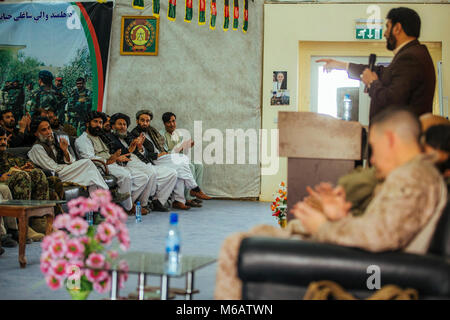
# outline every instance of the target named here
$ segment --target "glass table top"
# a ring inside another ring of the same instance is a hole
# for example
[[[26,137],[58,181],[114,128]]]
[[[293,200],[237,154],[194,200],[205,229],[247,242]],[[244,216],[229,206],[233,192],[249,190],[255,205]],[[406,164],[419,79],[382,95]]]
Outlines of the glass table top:
[[[110,270],[120,270],[119,263],[124,260],[127,262],[130,273],[143,273],[157,275],[164,275],[168,274],[165,270],[165,254],[161,253],[135,252],[128,252],[120,255],[117,259],[112,262]],[[172,273],[169,275],[177,277],[182,276],[189,272],[192,272],[216,261],[216,257],[204,256],[185,255],[181,254],[180,267],[177,273]]]
[[[59,204],[66,203],[66,201],[64,200],[0,200],[0,206],[4,205],[15,206],[39,206],[51,204]]]

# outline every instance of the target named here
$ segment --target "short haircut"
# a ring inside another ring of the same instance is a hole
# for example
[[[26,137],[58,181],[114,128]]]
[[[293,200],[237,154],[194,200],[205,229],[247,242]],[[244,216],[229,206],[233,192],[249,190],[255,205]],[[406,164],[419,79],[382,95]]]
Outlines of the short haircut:
[[[411,112],[408,107],[404,107],[390,106],[379,113],[371,120],[370,127],[371,131],[375,126],[378,128],[384,129],[388,128],[395,132],[405,141],[409,140],[413,140],[418,143],[420,138],[421,132],[421,124],[419,120],[418,116]]]
[[[12,110],[1,110],[0,113],[0,120],[3,120],[3,115],[5,115],[7,113],[12,113]]]
[[[106,123],[106,116],[103,112],[95,111],[91,111],[87,113],[86,118],[86,123],[88,123],[92,120],[97,118],[101,118],[104,124],[105,121]]]
[[[35,134],[37,131],[40,124],[45,121],[49,123],[50,126],[50,120],[46,117],[37,116],[32,119],[30,126],[30,132],[33,134]]]
[[[162,119],[163,123],[169,122],[171,117],[174,116],[176,120],[176,115],[174,113],[170,112],[167,112],[162,115]]]
[[[425,133],[425,143],[435,149],[450,153],[450,125],[437,125],[429,128]]]
[[[6,130],[2,127],[0,125],[0,136],[2,136],[6,135]]]
[[[418,38],[420,36],[421,20],[417,12],[412,9],[404,7],[395,8],[391,9],[387,15],[387,19],[390,19],[392,23],[392,28],[396,23],[400,23],[405,33],[409,36]]]
[[[76,79],[76,82],[83,82],[84,84],[85,80],[83,77],[80,77]]]

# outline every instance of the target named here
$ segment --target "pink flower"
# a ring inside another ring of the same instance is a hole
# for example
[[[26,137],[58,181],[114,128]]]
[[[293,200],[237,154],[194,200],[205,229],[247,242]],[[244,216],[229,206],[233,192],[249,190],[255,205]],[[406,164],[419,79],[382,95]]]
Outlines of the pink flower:
[[[43,274],[47,274],[48,273],[51,266],[51,263],[47,261],[41,261],[40,265],[40,269]]]
[[[98,211],[99,205],[99,204],[96,200],[89,198],[87,200],[86,198],[84,205],[86,209],[86,211],[94,211],[92,212]]]
[[[109,191],[110,190],[99,189],[90,194],[90,197],[91,199],[96,201],[101,206],[106,205],[110,203],[112,199],[112,197]]]
[[[54,261],[51,263],[51,267],[52,275],[60,279],[65,277],[66,275],[67,260],[61,259],[59,260]]]
[[[100,211],[101,215],[105,217],[108,222],[112,223],[119,219],[118,214],[116,207],[113,203],[109,203],[102,206],[101,205]]]
[[[49,248],[50,252],[51,255],[53,259],[57,259],[62,258],[64,257],[67,250],[66,244],[63,241],[59,240],[54,240],[50,246]]]
[[[90,240],[89,241],[89,237],[85,236],[81,237],[79,237],[80,242],[85,245],[88,245]]]
[[[79,217],[77,217],[71,220],[67,227],[67,228],[72,234],[76,236],[85,235],[87,231],[89,226],[87,222],[83,219]]]
[[[97,230],[97,234],[96,238],[103,243],[108,244],[112,241],[112,238],[116,235],[116,231],[114,227],[114,226],[109,223],[105,222],[103,222],[98,226]]]
[[[67,257],[70,259],[74,259],[78,258],[82,256],[85,250],[85,248],[82,242],[78,239],[74,238],[75,239],[70,239],[67,243]]]
[[[116,259],[118,256],[118,252],[114,250],[111,250],[107,252],[110,258],[112,259]]]
[[[82,269],[83,263],[82,261],[72,262],[72,261],[68,263],[66,267],[66,273],[68,276],[68,281],[75,281],[81,279],[83,273]]]
[[[45,236],[41,243],[41,247],[43,251],[49,250],[48,249],[53,241],[53,236],[51,235],[47,235],[49,236]]]
[[[118,235],[118,239],[120,243],[120,248],[125,251],[129,248],[130,244],[130,240],[128,230],[124,224],[122,227],[120,227]]]
[[[46,282],[49,287],[53,290],[55,290],[59,289],[62,285],[62,280],[57,277],[53,275],[49,275],[45,277]]]
[[[69,211],[70,216],[74,217],[78,216],[82,216],[88,211],[89,211],[86,204],[86,199],[88,198],[83,197],[79,197],[77,198],[69,201],[67,205],[68,205]]]
[[[59,240],[66,241],[68,237],[66,232],[59,230],[57,231],[52,233],[50,236],[53,240]]]
[[[110,290],[111,280],[109,276],[107,276],[104,280],[97,282],[94,283],[93,288],[99,293],[105,293],[109,291]]]
[[[71,216],[68,214],[60,214],[62,215],[58,215],[54,221],[53,226],[58,229],[67,229],[67,227],[71,219]]]
[[[91,253],[86,261],[86,265],[93,268],[97,268],[99,269],[103,267],[105,262],[105,258],[104,255],[97,253]]]
[[[94,284],[104,280],[108,278],[108,273],[107,271],[99,270],[87,269],[85,272],[85,274],[88,280],[94,283]]]

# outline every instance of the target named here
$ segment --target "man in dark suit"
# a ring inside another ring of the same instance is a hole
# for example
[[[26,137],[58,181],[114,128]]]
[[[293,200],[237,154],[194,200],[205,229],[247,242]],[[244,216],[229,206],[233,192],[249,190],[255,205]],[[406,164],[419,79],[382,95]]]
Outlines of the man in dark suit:
[[[334,69],[341,70],[347,70],[350,78],[361,79],[368,88],[368,93],[371,98],[370,113],[370,119],[390,105],[407,105],[411,107],[411,111],[418,116],[425,113],[432,112],[433,99],[435,88],[436,77],[433,62],[426,46],[421,44],[417,39],[420,35],[420,29],[421,23],[419,15],[412,9],[402,7],[391,9],[387,16],[386,30],[384,34],[387,41],[387,49],[393,51],[395,55],[389,67],[376,66],[373,73],[366,65],[348,63],[331,59],[320,59],[315,62],[326,62],[323,69],[328,72]]]

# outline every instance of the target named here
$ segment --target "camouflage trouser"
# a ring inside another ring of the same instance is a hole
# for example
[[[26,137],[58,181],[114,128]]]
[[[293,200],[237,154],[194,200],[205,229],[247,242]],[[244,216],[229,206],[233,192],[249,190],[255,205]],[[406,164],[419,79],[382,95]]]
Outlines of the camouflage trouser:
[[[47,179],[45,175],[42,170],[38,169],[34,169],[28,172],[22,171],[13,171],[10,178],[8,180],[8,186],[10,189],[14,199],[21,200],[49,200],[49,184]]]

